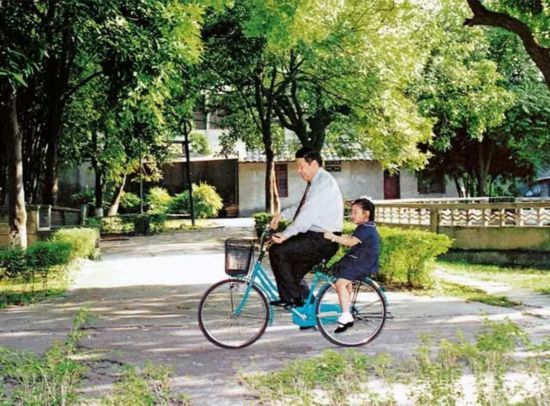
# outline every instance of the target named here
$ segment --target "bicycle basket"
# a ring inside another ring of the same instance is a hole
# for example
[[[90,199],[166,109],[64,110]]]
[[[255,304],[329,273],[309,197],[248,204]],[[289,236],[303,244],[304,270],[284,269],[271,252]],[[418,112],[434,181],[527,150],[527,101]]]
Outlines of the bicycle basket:
[[[231,276],[247,275],[251,263],[254,250],[254,238],[230,238],[225,241],[225,273]]]

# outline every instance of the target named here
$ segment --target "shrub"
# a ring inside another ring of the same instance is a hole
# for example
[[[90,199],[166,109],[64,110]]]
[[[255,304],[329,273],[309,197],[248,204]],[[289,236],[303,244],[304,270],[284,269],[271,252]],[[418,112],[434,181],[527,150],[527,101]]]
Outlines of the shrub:
[[[93,259],[95,257],[99,236],[96,228],[70,228],[68,229],[61,229],[56,231],[52,236],[51,241],[56,242],[65,242],[70,244],[72,248],[71,259],[79,258],[89,258]]]
[[[65,265],[68,264],[71,259],[73,247],[70,242],[55,241],[38,241],[31,245],[26,251],[27,261],[27,265],[35,269],[43,271],[55,266]]]
[[[260,237],[265,228],[270,222],[273,216],[273,214],[265,212],[259,212],[252,215],[255,221],[255,231],[257,236]],[[282,231],[289,225],[290,221],[282,219],[279,224],[277,231]]]
[[[148,235],[158,233],[164,231],[165,227],[166,215],[162,213],[153,213],[151,214],[141,214],[134,217],[134,233],[138,235]]]
[[[166,189],[159,187],[154,187],[149,190],[146,198],[149,208],[149,212],[160,213],[165,213],[167,210],[172,200],[172,198]]]
[[[27,266],[30,271],[31,290],[34,292],[35,272],[41,273],[43,289],[46,290],[48,283],[49,273],[52,268],[66,265],[70,262],[72,253],[72,244],[68,242],[39,241],[31,245],[26,252],[26,262]]]
[[[431,285],[431,280],[429,263],[439,255],[443,254],[450,248],[452,241],[445,235],[419,230],[408,230],[384,227],[378,227],[381,237],[380,267],[383,280],[388,283],[397,282],[406,282],[409,287],[421,287],[425,285]]]
[[[11,279],[19,277],[23,277],[26,275],[27,271],[25,253],[26,252],[18,248],[13,248],[15,249],[0,250],[0,280],[5,279]]]
[[[78,206],[85,205],[93,206],[95,202],[95,196],[94,191],[95,190],[86,188],[86,189],[71,195],[71,199],[72,203]]]
[[[216,217],[223,206],[223,202],[222,199],[216,191],[214,187],[204,183],[200,183],[198,186],[194,184],[192,185],[195,214],[196,218],[209,218]],[[190,213],[190,206],[189,195],[187,191],[175,195],[168,208],[168,213]]]
[[[123,192],[123,193],[120,200],[120,205],[123,209],[130,210],[137,208],[140,204],[140,197],[133,193],[129,192]]]

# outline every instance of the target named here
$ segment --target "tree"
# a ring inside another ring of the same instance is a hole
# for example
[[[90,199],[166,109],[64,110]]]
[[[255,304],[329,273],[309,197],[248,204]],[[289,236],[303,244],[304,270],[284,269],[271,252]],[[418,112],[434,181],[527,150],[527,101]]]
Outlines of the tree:
[[[486,7],[481,0],[466,0],[474,16],[464,19],[464,24],[468,26],[484,25],[501,28],[515,34],[521,39],[526,51],[541,72],[549,89],[550,89],[550,5],[547,0],[531,0],[527,1],[515,0],[499,0],[491,3],[492,10]]]
[[[222,111],[224,115],[222,126],[230,131],[222,137],[227,150],[237,140],[243,140],[249,149],[261,145],[266,155],[265,196],[265,207],[267,212],[277,212],[280,206],[275,176],[275,147],[277,134],[274,105],[275,101],[275,89],[279,76],[276,64],[266,51],[266,41],[260,38],[247,38],[240,21],[246,20],[249,10],[238,4],[232,9],[214,16],[211,22],[206,25],[203,34],[206,50],[203,65],[205,74],[203,78],[210,108]]]
[[[518,179],[529,179],[547,158],[548,135],[545,129],[548,124],[547,92],[541,89],[540,75],[517,39],[509,32],[463,28],[464,11],[451,2],[446,2],[431,20],[439,29],[440,35],[431,34],[433,45],[430,59],[424,70],[425,81],[419,88],[419,105],[425,114],[438,117],[434,130],[437,138],[426,148],[434,155],[430,160],[430,169],[435,172],[445,174],[453,179],[461,196],[483,196],[493,194],[500,183],[512,184]]]
[[[266,37],[268,48],[278,61],[278,68],[281,78],[276,90],[275,112],[282,125],[296,134],[302,145],[321,150],[327,138],[337,142],[343,139],[350,141],[346,145],[340,142],[341,149],[350,153],[355,149],[367,149],[385,166],[402,166],[421,167],[425,162],[425,156],[416,148],[417,144],[431,137],[431,121],[419,115],[414,102],[405,91],[409,83],[415,80],[418,64],[423,62],[425,54],[416,39],[416,32],[422,21],[415,8],[407,2],[376,1],[368,3],[352,0],[337,3],[313,0],[294,4],[295,7],[278,7],[268,3],[258,4],[246,26],[248,35]]]
[[[2,46],[0,50],[0,132],[2,149],[0,153],[6,168],[5,174],[6,178],[0,185],[7,191],[4,195],[8,202],[9,241],[11,246],[27,248],[25,193],[23,178],[22,136],[19,125],[17,106],[17,95],[19,90],[26,87],[28,79],[37,69],[36,55],[40,53],[40,46],[32,39],[32,28],[36,22],[29,12],[33,4],[26,4],[20,5],[14,2],[9,1],[4,3],[0,2],[0,42]]]
[[[198,60],[202,46],[199,35],[203,12],[210,2],[184,4],[179,2],[155,0],[147,7],[134,3],[121,7],[114,21],[104,25],[96,39],[100,49],[89,63],[87,70],[100,70],[102,74],[89,83],[75,97],[71,125],[66,128],[65,156],[78,158],[77,163],[89,159],[96,174],[96,209],[102,208],[106,182],[113,181],[115,190],[110,214],[115,214],[127,178],[133,170],[144,172],[141,162],[145,160],[148,169],[156,168],[155,162],[166,157],[167,146],[177,133],[182,115],[186,117],[190,114],[185,99],[194,97],[194,89],[184,87],[191,82],[185,79],[189,64]]]

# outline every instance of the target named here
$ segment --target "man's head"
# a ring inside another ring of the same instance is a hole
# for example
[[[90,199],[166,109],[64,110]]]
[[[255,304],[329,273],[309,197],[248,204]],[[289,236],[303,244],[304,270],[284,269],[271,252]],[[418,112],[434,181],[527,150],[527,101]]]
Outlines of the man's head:
[[[320,153],[309,148],[303,147],[296,152],[295,156],[299,175],[306,181],[311,181],[316,174],[323,162]]]

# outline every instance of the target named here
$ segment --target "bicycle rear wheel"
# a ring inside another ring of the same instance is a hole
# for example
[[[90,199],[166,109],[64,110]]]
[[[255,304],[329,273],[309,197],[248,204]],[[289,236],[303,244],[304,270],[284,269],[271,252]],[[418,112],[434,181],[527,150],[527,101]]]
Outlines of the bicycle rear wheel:
[[[371,280],[364,281],[354,281],[351,299],[351,311],[354,318],[354,325],[343,332],[339,333],[333,333],[338,326],[337,321],[342,312],[335,287],[331,284],[327,284],[321,288],[316,306],[317,325],[324,337],[336,345],[351,347],[364,345],[374,340],[381,331],[385,323],[386,315],[386,303],[381,293]]]
[[[265,294],[254,285],[250,286],[246,281],[235,279],[228,279],[215,284],[206,291],[200,301],[198,312],[199,327],[207,339],[217,346],[224,348],[242,348],[250,345],[260,338],[267,328],[269,317],[269,308]]]

